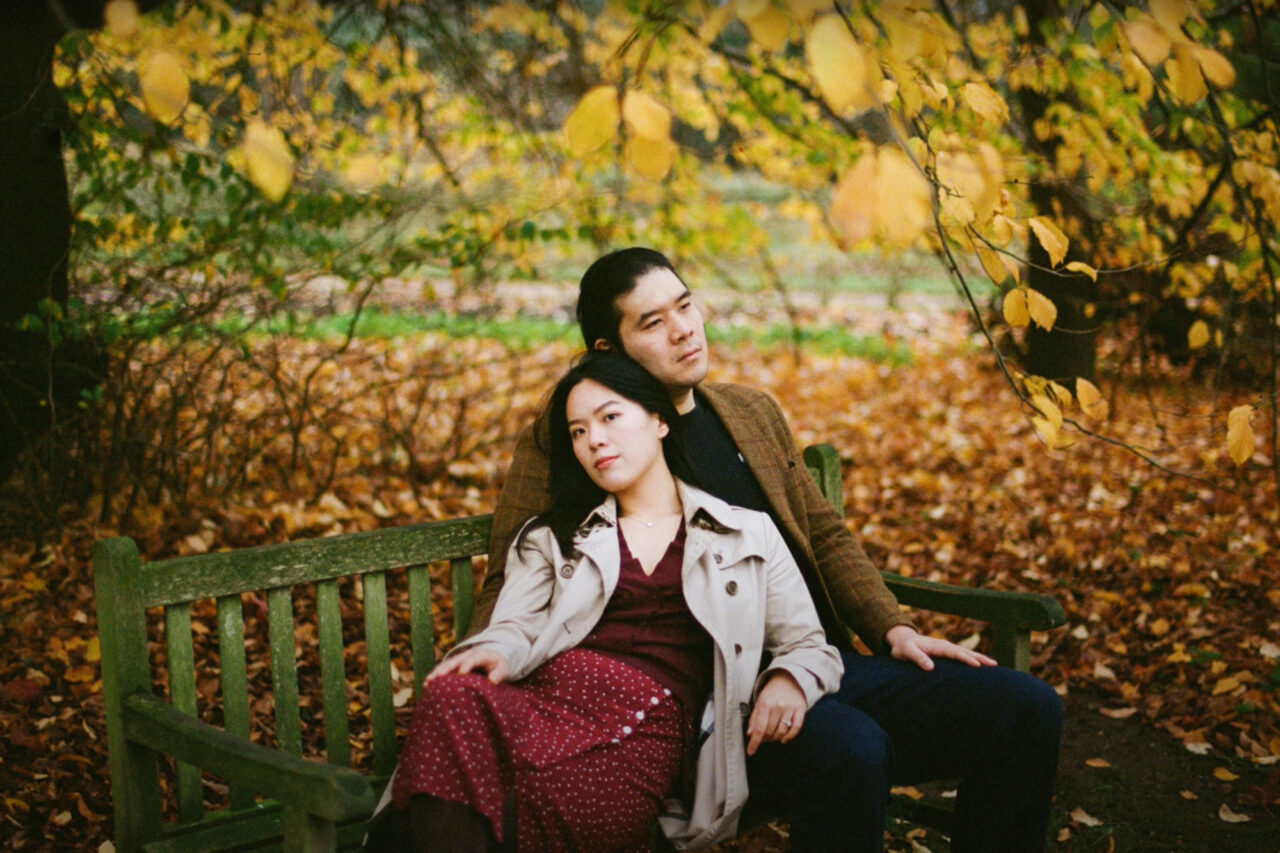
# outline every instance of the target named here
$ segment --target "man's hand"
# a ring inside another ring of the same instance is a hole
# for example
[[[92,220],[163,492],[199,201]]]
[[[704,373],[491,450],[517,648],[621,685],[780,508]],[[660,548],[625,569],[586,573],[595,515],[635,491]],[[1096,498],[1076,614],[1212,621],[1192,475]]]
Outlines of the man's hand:
[[[934,669],[933,656],[950,658],[975,667],[996,665],[997,661],[987,656],[942,639],[923,636],[908,625],[896,625],[885,634],[885,641],[890,649],[891,658],[914,662],[921,668],[927,671]]]
[[[790,672],[780,669],[775,671],[760,691],[749,719],[747,730],[748,742],[746,750],[748,755],[754,755],[762,742],[788,742],[796,737],[803,725],[807,704],[803,691]]]
[[[486,675],[493,684],[500,684],[509,678],[509,664],[503,656],[494,651],[483,646],[476,646],[444,660],[429,672],[423,684],[433,679],[449,673],[464,673],[478,672]]]

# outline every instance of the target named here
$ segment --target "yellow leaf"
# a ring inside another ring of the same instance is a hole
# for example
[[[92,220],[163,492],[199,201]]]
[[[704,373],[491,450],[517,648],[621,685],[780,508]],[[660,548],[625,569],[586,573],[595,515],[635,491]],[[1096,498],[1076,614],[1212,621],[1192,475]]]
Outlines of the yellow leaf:
[[[1029,218],[1028,223],[1040,243],[1049,255],[1051,266],[1057,267],[1066,256],[1069,243],[1068,238],[1052,220],[1043,216]]]
[[[1211,336],[1208,324],[1203,320],[1196,320],[1191,326],[1188,332],[1188,346],[1192,349],[1200,349],[1208,344]]]
[[[1007,323],[1012,326],[1020,328],[1029,324],[1030,319],[1025,290],[1019,287],[1012,289],[1006,293],[1002,303],[1002,313]]]
[[[1090,278],[1095,282],[1097,281],[1097,270],[1091,266],[1078,261],[1073,261],[1066,264],[1065,269],[1070,271],[1082,273]]]
[[[780,8],[770,5],[758,14],[744,20],[752,39],[767,51],[775,52],[780,50],[787,44],[790,22],[785,12]]]
[[[1226,781],[1226,782],[1238,780],[1240,777],[1224,767],[1217,767],[1213,772],[1214,777],[1221,781]]]
[[[639,136],[632,136],[625,141],[623,153],[626,162],[644,177],[657,181],[662,180],[669,173],[677,152],[677,146],[670,139],[651,139]]]
[[[259,119],[253,119],[246,128],[243,144],[244,155],[249,179],[270,201],[279,202],[291,187],[295,160],[281,130],[270,125]]]
[[[1063,422],[1063,416],[1060,407],[1045,395],[1041,394],[1034,394],[1031,399],[1032,406],[1047,420],[1057,429],[1060,428]]]
[[[1171,47],[1170,39],[1161,27],[1150,17],[1142,15],[1124,24],[1124,32],[1134,51],[1146,66],[1152,68],[1156,67],[1168,57]]]
[[[1061,446],[1062,439],[1059,432],[1059,427],[1049,420],[1041,417],[1032,417],[1031,419],[1034,427],[1041,438],[1048,447],[1055,450]]]
[[[1079,378],[1076,382],[1076,393],[1081,409],[1085,415],[1093,419],[1100,419],[1106,416],[1108,405],[1103,399],[1097,387],[1087,379]]]
[[[999,254],[983,245],[979,245],[976,249],[976,253],[984,270],[996,285],[1000,285],[1009,275],[1008,271],[1001,262]]]
[[[1160,617],[1149,626],[1150,633],[1154,636],[1162,636],[1170,631],[1170,625],[1167,619]]]
[[[1217,89],[1228,89],[1234,84],[1236,74],[1232,64],[1225,56],[1210,48],[1197,44],[1192,46],[1192,52],[1198,62],[1204,78]]]
[[[1235,677],[1226,677],[1218,680],[1212,692],[1212,695],[1220,695],[1224,693],[1228,693],[1235,690],[1240,686],[1240,682]]]
[[[1232,811],[1226,804],[1222,804],[1218,811],[1218,816],[1220,820],[1230,823],[1242,823],[1252,821],[1249,816]]]
[[[153,118],[164,124],[171,124],[181,115],[189,99],[190,85],[180,58],[174,51],[162,48],[148,52],[139,59],[138,75],[145,109]]]
[[[966,226],[972,223],[976,216],[973,205],[968,198],[950,193],[944,189],[939,189],[939,207],[942,218],[948,225]]]
[[[933,223],[933,188],[908,155],[898,148],[880,148],[876,160],[876,235],[890,247],[907,248],[916,242]]]
[[[840,15],[829,14],[818,19],[808,32],[805,47],[808,66],[824,98],[835,113],[843,113],[851,108],[866,109],[875,105],[875,93],[878,89],[880,77],[878,64],[865,48],[856,41]]]
[[[1058,311],[1053,302],[1037,290],[1028,288],[1027,295],[1028,312],[1031,320],[1046,331],[1051,330],[1055,324]]]
[[[631,133],[650,139],[661,140],[670,138],[671,114],[667,107],[648,94],[632,90],[626,93],[623,99],[622,110],[622,117]]]
[[[893,786],[890,793],[896,796],[905,796],[913,800],[918,800],[923,799],[924,794],[913,786]]]
[[[1176,38],[1179,33],[1189,11],[1183,0],[1149,0],[1149,8],[1152,16],[1163,30],[1172,38]]]
[[[704,43],[711,43],[720,33],[734,14],[734,9],[732,5],[726,4],[711,8],[699,26],[697,33],[699,39]]]
[[[346,163],[342,170],[343,179],[357,190],[366,191],[371,189],[379,184],[381,180],[381,172],[380,161],[377,155],[372,153],[363,153],[356,156]]]
[[[1174,45],[1173,55],[1164,65],[1168,78],[1169,86],[1174,95],[1182,104],[1189,105],[1196,104],[1208,95],[1208,91],[1194,54],[1187,45]]]
[[[87,643],[84,656],[86,661],[92,663],[100,661],[100,641],[98,636],[92,636]]]
[[[869,153],[861,157],[839,181],[834,191],[830,207],[830,217],[840,232],[846,246],[852,246],[873,236],[875,221],[875,154]]]
[[[1242,465],[1252,456],[1255,442],[1255,436],[1250,422],[1253,409],[1251,405],[1241,405],[1232,409],[1228,416],[1228,432],[1227,437],[1228,451],[1231,458],[1237,466]]]
[[[108,0],[103,9],[103,19],[104,27],[113,35],[119,37],[130,37],[137,31],[139,20],[139,14],[135,0]]]
[[[1193,792],[1185,789],[1179,792],[1179,793],[1182,798],[1188,800],[1197,800],[1198,796]]]
[[[601,85],[593,88],[584,95],[567,118],[564,126],[571,156],[579,158],[603,145],[614,137],[619,126],[620,116],[616,89],[610,85]]]
[[[68,669],[63,676],[64,680],[71,683],[81,683],[93,681],[96,676],[96,668],[86,664]]]
[[[1008,119],[1008,107],[1004,99],[984,82],[970,82],[963,86],[960,93],[962,101],[985,120],[995,124],[1002,124]]]
[[[772,4],[772,0],[735,0],[734,5],[735,10],[739,18],[745,21],[764,13]]]
[[[1090,767],[1102,769],[1111,767],[1111,763],[1102,758],[1091,758],[1086,760],[1086,765]]]
[[[1078,807],[1071,812],[1069,816],[1072,821],[1083,826],[1094,827],[1101,825],[1101,821],[1091,816],[1081,808]]]

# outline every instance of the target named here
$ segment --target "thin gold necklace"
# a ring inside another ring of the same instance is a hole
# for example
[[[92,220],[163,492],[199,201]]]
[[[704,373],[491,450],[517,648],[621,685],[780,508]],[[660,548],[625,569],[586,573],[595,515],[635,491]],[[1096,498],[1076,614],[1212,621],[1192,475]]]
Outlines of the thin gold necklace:
[[[624,519],[637,522],[648,528],[653,528],[657,523],[673,516],[680,515],[682,511],[675,511],[670,513],[660,516],[651,521],[647,521],[634,515],[619,516],[620,520]]]

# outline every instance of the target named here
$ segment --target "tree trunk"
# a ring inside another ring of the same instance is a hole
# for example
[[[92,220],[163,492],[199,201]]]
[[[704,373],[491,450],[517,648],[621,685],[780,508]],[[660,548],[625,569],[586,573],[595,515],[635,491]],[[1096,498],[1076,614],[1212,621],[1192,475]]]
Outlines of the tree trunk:
[[[24,447],[74,412],[82,391],[97,384],[100,360],[95,347],[83,339],[54,343],[47,333],[17,328],[23,317],[40,313],[42,303],[66,308],[68,293],[67,265],[71,219],[60,132],[66,121],[66,104],[52,81],[53,55],[58,41],[69,28],[101,25],[103,3],[90,0],[23,0],[6,8],[4,25],[0,27],[0,483],[11,473]]]
[[[1095,379],[1096,321],[1086,316],[1086,305],[1097,300],[1097,288],[1091,279],[1079,275],[1064,277],[1049,271],[1050,261],[1043,247],[1032,237],[1029,241],[1029,259],[1032,265],[1028,275],[1028,285],[1052,300],[1058,312],[1054,328],[1047,332],[1034,325],[1028,328],[1024,366],[1028,373],[1053,379],[1073,388],[1075,378]],[[1054,163],[1054,138],[1040,142],[1032,131],[1035,122],[1045,114],[1051,102],[1041,93],[1025,88],[1018,92],[1017,102],[1020,108],[1028,145],[1044,163]],[[1058,219],[1058,211],[1072,216],[1083,228],[1089,225],[1089,215],[1080,209],[1069,192],[1060,192],[1054,184],[1039,180],[1031,186],[1030,198],[1038,214]],[[1029,39],[1034,48],[1044,48],[1041,26],[1056,19],[1061,15],[1055,0],[1033,0],[1024,4],[1028,19]]]

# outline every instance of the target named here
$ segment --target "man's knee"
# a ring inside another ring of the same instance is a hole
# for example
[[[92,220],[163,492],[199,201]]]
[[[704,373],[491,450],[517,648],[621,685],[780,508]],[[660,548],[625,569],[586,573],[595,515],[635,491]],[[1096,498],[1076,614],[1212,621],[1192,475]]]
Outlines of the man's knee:
[[[855,786],[867,793],[882,788],[887,796],[893,758],[892,744],[887,733],[868,716],[844,707],[825,717],[820,712],[815,720],[812,713],[805,726],[814,725],[806,750],[806,763],[815,777],[821,775],[830,780],[843,780],[842,784]]]

